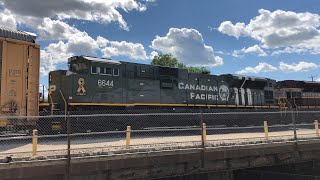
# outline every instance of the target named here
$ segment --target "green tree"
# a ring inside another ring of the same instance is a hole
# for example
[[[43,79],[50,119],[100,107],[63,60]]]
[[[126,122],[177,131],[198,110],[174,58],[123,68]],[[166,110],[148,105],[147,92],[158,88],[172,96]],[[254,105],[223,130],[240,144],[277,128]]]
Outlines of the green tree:
[[[188,72],[191,73],[208,74],[210,74],[210,70],[209,70],[204,67],[190,67],[192,66],[188,67]]]
[[[178,63],[177,67],[180,69],[186,69],[187,68],[186,65],[185,65],[182,63]]]
[[[156,56],[155,56],[151,63],[153,65],[157,65],[171,67],[177,68],[179,64],[180,64],[182,63],[178,63],[178,60],[170,54],[160,54]]]
[[[155,56],[151,63],[153,65],[157,65],[170,67],[184,69],[188,69],[188,72],[191,73],[208,74],[210,74],[210,70],[209,70],[204,67],[194,67],[190,66],[188,67],[182,63],[179,62],[177,58],[174,57],[170,54],[160,54],[156,56]]]

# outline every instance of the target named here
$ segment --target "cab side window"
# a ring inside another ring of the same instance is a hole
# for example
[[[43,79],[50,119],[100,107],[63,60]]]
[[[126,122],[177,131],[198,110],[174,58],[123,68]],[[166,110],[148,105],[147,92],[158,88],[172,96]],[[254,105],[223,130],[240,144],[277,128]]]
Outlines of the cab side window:
[[[93,65],[91,67],[91,74],[107,75],[112,76],[120,76],[120,72],[119,68],[103,67],[100,65],[101,66]]]
[[[112,69],[110,68],[105,68],[107,76],[108,75],[112,75]]]
[[[101,69],[100,74],[105,75],[112,75],[112,69],[110,68],[101,67],[100,69],[100,71]]]
[[[94,74],[99,74],[100,72],[100,67],[94,66],[92,66],[91,69],[91,73]]]
[[[120,69],[113,69],[113,76],[119,76],[120,75],[119,70]]]

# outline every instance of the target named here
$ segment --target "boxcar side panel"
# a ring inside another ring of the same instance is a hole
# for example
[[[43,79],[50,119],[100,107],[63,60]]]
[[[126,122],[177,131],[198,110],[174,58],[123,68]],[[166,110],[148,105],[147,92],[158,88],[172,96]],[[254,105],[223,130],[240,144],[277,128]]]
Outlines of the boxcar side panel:
[[[2,62],[2,80],[1,102],[2,112],[7,113],[11,112],[16,112],[17,115],[26,115],[26,96],[27,70],[26,65],[27,67],[27,45],[22,45],[16,44],[9,42],[4,42],[4,49],[3,54],[5,55]]]
[[[2,55],[3,47],[3,43],[4,42],[0,41],[0,100],[1,98],[1,88],[2,74]]]
[[[40,49],[38,48],[29,47],[29,58],[28,77],[28,86],[27,105],[27,115],[30,116],[34,116],[38,115],[38,105],[39,97],[37,92],[38,92],[39,83],[39,79],[40,59]]]
[[[6,90],[5,88],[7,83],[6,78],[7,80],[7,73],[1,73],[1,94],[0,103],[1,107],[4,107],[4,105],[6,101]],[[7,51],[7,45],[8,45],[7,41],[2,41],[3,44],[2,49],[2,55],[1,68],[1,72],[6,72],[6,67]],[[3,109],[4,108],[0,109],[2,113]]]

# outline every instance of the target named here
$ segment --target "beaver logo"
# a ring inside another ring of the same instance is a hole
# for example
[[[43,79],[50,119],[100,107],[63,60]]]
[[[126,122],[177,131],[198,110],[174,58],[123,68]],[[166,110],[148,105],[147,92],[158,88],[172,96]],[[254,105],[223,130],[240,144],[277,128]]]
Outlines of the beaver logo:
[[[85,86],[83,85],[85,85],[85,81],[84,78],[79,78],[78,83],[77,95],[81,96],[85,96],[86,94]]]
[[[219,97],[220,97],[222,101],[228,101],[229,95],[229,89],[226,85],[222,85],[221,87],[220,85],[219,92]]]

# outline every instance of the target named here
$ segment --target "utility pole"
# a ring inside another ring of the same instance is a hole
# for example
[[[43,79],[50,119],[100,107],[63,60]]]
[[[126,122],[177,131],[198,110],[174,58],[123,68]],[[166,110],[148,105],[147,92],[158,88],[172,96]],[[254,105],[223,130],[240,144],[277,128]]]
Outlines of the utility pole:
[[[311,75],[309,78],[311,78],[311,81],[314,82],[314,78],[318,77],[316,76]]]

